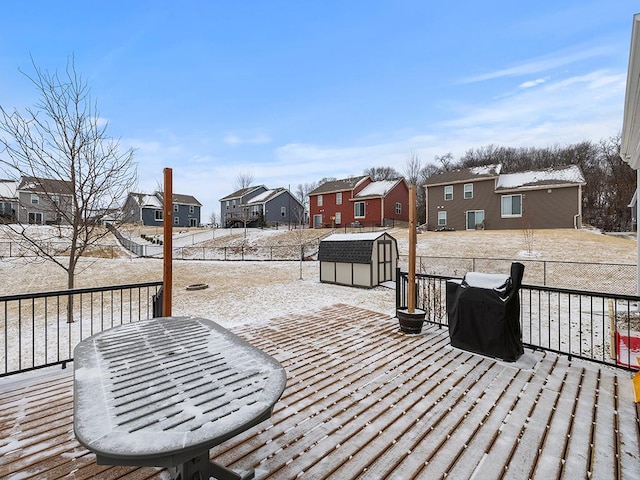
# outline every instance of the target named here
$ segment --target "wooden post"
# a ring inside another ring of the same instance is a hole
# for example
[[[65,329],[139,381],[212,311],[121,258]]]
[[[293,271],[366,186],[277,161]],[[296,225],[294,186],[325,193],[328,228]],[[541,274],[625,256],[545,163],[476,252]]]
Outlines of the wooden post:
[[[407,312],[411,314],[415,312],[415,306],[416,289],[415,280],[416,258],[416,245],[417,241],[416,226],[416,186],[412,184],[409,188],[409,254],[408,277],[408,289]]]
[[[167,317],[172,315],[172,227],[173,223],[172,214],[173,209],[172,202],[172,168],[164,168],[164,183],[163,206],[163,297],[162,312],[163,316]]]

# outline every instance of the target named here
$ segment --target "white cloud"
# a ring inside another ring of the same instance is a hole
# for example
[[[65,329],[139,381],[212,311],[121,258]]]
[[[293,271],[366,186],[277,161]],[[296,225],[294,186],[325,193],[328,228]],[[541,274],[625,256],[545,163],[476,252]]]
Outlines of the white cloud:
[[[546,56],[530,59],[519,64],[510,67],[479,75],[469,77],[461,81],[461,83],[474,83],[506,77],[511,77],[536,74],[572,64],[581,61],[610,54],[611,52],[608,47],[598,47],[579,49],[576,51],[569,51],[563,50]]]
[[[223,141],[227,144],[232,145],[255,144],[267,144],[272,142],[272,139],[266,134],[262,133],[258,133],[251,136],[244,137],[231,133],[229,133],[224,136]]]
[[[548,77],[544,78],[540,78],[533,80],[521,83],[518,87],[520,89],[524,89],[531,88],[535,87],[544,83],[548,80]]]

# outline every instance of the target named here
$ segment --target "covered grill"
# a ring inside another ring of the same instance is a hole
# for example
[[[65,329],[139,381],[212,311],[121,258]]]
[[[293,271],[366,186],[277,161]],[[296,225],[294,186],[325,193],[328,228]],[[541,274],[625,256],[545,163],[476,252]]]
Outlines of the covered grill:
[[[468,272],[462,280],[451,280],[447,282],[447,295],[446,299],[451,346],[493,357],[500,358],[506,361],[516,361],[523,353],[522,335],[520,323],[520,309],[519,292],[524,272],[524,264],[513,262],[510,275],[488,274]]]

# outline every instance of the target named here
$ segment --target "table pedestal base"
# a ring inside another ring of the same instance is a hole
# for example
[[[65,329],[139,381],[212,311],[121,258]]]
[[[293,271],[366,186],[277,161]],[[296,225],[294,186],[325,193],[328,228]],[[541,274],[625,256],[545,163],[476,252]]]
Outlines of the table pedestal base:
[[[170,468],[169,472],[173,480],[208,480],[212,477],[217,480],[250,480],[254,478],[255,472],[253,467],[240,473],[231,470],[210,460],[208,451],[174,468]]]

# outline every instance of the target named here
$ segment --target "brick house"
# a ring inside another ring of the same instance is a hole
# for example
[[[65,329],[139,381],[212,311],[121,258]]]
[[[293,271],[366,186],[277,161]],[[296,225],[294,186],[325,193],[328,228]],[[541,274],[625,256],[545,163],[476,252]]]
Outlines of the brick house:
[[[408,222],[408,205],[409,197],[407,184],[403,179],[374,181],[368,176],[360,176],[324,183],[309,193],[309,207],[310,227],[317,228],[355,225],[370,226],[384,226],[393,225],[399,222]]]
[[[426,198],[427,226],[429,230],[447,230],[549,228],[580,228],[582,217],[582,188],[586,184],[580,168],[576,165],[549,168],[544,170],[530,171],[502,174],[500,164],[449,171],[432,175],[425,184]]]

